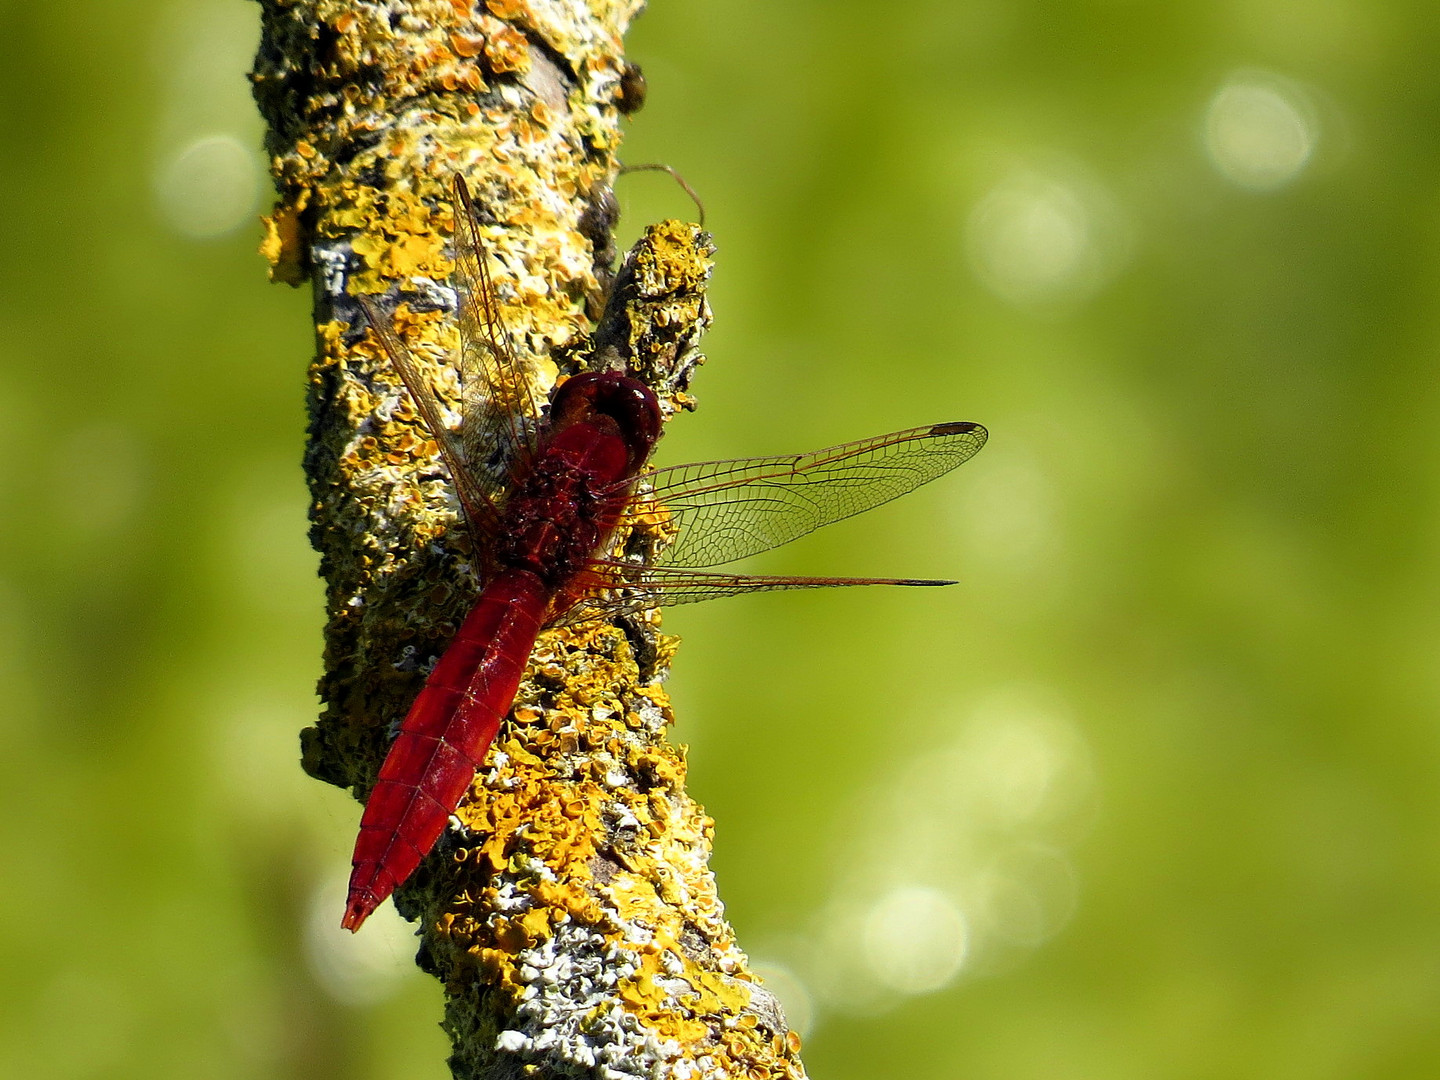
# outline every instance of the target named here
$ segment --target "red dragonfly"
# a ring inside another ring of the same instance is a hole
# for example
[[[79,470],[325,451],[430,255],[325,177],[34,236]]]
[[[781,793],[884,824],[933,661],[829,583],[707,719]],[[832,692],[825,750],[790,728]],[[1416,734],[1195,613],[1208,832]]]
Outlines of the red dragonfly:
[[[982,448],[986,429],[970,422],[941,423],[797,455],[688,464],[645,471],[662,426],[658,397],[639,381],[619,371],[592,371],[563,380],[545,409],[533,401],[499,318],[474,205],[462,180],[456,179],[455,276],[466,411],[458,436],[387,315],[366,298],[359,302],[438,446],[481,561],[482,592],[415,699],[383,763],[362,815],[343,926],[353,931],[407,878],[433,847],[482,764],[513,699],[539,631],[549,625],[746,592],[856,585],[944,585],[944,580],[760,576],[717,573],[707,569],[764,551],[904,494],[960,465]],[[668,542],[644,560],[622,550],[618,539],[658,521]],[[514,458],[506,485],[470,463],[493,459],[497,446]]]

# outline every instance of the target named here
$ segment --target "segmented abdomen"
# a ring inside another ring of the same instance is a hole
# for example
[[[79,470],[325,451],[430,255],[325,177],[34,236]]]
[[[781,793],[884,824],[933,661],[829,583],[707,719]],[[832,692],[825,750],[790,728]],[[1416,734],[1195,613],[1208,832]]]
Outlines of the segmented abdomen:
[[[410,708],[400,732],[386,756],[363,813],[355,849],[344,927],[353,931],[406,879],[435,844],[472,780],[511,705],[550,599],[548,590],[536,575],[522,568],[502,572],[486,587]]]

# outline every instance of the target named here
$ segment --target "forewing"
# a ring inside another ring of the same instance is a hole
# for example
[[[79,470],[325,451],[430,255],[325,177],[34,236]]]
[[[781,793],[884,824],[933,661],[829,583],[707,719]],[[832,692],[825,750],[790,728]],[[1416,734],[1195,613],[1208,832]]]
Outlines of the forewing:
[[[658,567],[697,568],[720,565],[780,546],[823,526],[873,508],[917,488],[962,464],[982,448],[988,434],[978,423],[950,422],[902,431],[805,454],[689,464],[660,469],[643,478],[645,489],[634,498],[626,523],[633,529],[650,529],[675,538],[653,558]],[[825,584],[843,583],[840,579],[814,579]],[[736,582],[767,579],[736,577]]]

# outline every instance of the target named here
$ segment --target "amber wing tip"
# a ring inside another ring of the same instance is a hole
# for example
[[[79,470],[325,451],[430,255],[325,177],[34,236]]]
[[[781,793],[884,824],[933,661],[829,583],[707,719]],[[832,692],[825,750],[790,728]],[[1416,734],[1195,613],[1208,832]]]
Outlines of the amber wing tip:
[[[982,441],[988,437],[988,430],[982,425],[974,422],[964,421],[950,421],[933,425],[930,430],[931,435],[975,434]]]

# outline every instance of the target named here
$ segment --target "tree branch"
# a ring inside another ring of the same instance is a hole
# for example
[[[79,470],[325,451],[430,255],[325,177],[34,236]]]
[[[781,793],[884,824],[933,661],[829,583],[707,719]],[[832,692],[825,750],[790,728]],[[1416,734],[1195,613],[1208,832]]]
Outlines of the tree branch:
[[[448,290],[451,176],[462,173],[488,214],[502,313],[541,393],[560,375],[620,361],[659,392],[669,412],[692,405],[686,390],[709,314],[704,293],[713,249],[698,227],[671,221],[649,229],[612,281],[610,236],[620,110],[638,105],[636,73],[624,63],[620,39],[642,4],[630,0],[263,0],[263,37],[253,76],[279,196],[263,248],[275,280],[314,287],[317,354],[310,370],[307,470],[312,496],[312,535],[329,588],[322,718],[302,734],[303,765],[313,776],[365,795],[403,713],[477,593],[468,540],[430,440],[358,310],[356,294],[385,294],[402,304],[395,324],[442,394],[454,398],[454,295]],[[511,715],[448,833],[395,900],[403,915],[421,921],[420,965],[443,981],[456,1077],[804,1077],[797,1045],[774,998],[754,981],[724,917],[707,864],[712,823],[684,791],[685,757],[664,738],[673,714],[662,686],[675,646],[652,613],[625,626],[597,624],[547,631],[538,642]]]

